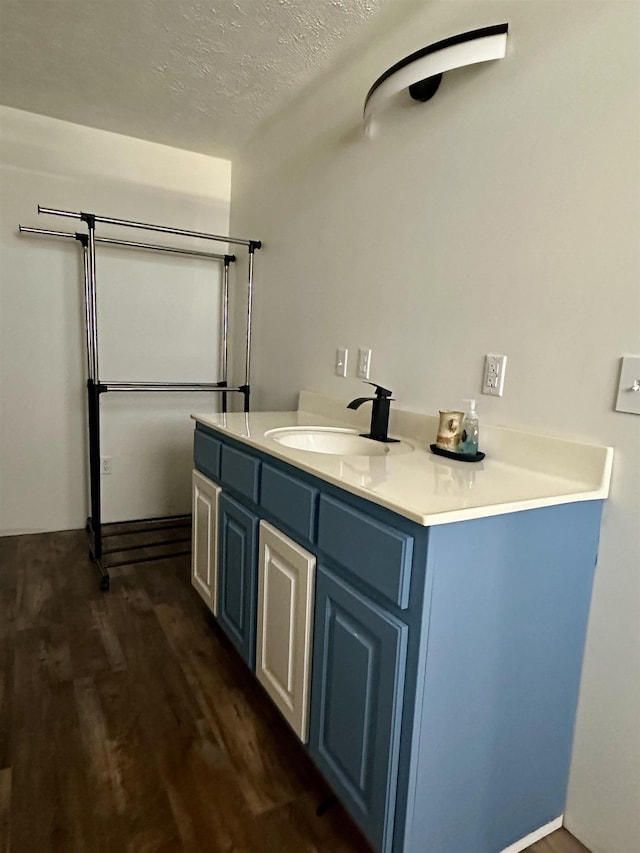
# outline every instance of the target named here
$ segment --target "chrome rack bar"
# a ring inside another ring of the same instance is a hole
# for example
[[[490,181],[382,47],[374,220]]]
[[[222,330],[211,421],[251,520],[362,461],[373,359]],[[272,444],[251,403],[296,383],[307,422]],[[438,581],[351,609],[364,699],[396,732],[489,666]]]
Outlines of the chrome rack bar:
[[[97,310],[95,244],[95,220],[91,217],[87,217],[86,222],[88,233],[79,238],[83,247],[85,280],[86,316],[89,323],[88,338],[89,348],[89,375],[87,381],[87,395],[89,438],[90,500],[91,515],[86,528],[91,531],[90,548],[91,557],[100,571],[100,590],[109,590],[110,578],[108,568],[103,559],[102,520],[100,471],[100,397],[101,389],[99,378]]]
[[[213,234],[145,223],[120,219],[116,218],[50,208],[38,205],[38,213],[77,219],[84,221],[91,217],[95,222],[126,227],[185,236],[250,247],[261,248],[260,241]]]
[[[245,385],[249,386],[250,382],[251,341],[252,335],[252,311],[253,289],[253,267],[254,253],[251,247],[249,252],[248,281],[247,310],[247,327],[246,346],[245,369]]]
[[[194,250],[182,249],[154,244],[103,237],[95,237],[95,243],[110,244],[120,246],[145,249],[155,251],[206,258],[217,260],[224,261],[226,267],[231,262],[236,260],[235,256]],[[77,239],[87,236],[86,235],[69,232],[32,228],[19,225],[19,232],[70,238]]]
[[[84,283],[83,281],[84,291],[85,329],[86,334],[87,374],[88,379],[92,375],[93,355],[92,321],[90,303],[89,271],[87,245],[88,239],[87,235],[83,235],[83,239],[79,241],[82,247]]]
[[[148,549],[152,548],[180,543],[189,542],[192,540],[190,535],[185,537],[148,542],[147,543],[115,548],[103,549],[103,555],[127,552],[144,549]],[[155,530],[150,530],[146,533],[153,533],[158,532]]]
[[[156,532],[168,529],[176,529],[190,526],[192,519],[192,514],[181,514],[183,515],[164,516],[145,518],[133,519],[116,522],[109,522],[103,526],[103,538],[118,537],[122,537],[141,533]],[[109,528],[126,526],[130,529],[133,525],[137,525],[135,529],[119,530],[114,531]],[[182,522],[190,522],[186,525]],[[154,525],[150,527],[146,525]]]
[[[76,239],[76,234],[72,232],[68,232],[35,228],[27,227],[20,225],[18,227],[19,233],[29,233],[59,237]]]
[[[254,256],[255,249],[261,247],[260,242],[256,243],[252,241],[249,245],[248,250],[248,274],[247,297],[246,351],[245,356],[245,384],[239,389],[243,392],[244,398],[244,411],[249,413],[250,407],[250,376],[251,360],[252,326],[253,290],[253,278]]]
[[[91,308],[89,313],[92,321],[93,368],[90,376],[95,383],[99,383],[99,357],[98,340],[97,307],[96,269],[95,246],[95,221],[91,218],[87,223],[88,228],[87,257],[87,266],[89,274],[89,289]]]
[[[223,320],[223,330],[221,359],[222,363],[222,381],[226,384],[228,380],[228,345],[229,323],[229,263],[225,260],[223,275],[222,302]]]
[[[102,382],[99,387],[105,392],[118,391],[116,392],[127,391],[137,392],[140,391],[166,391],[189,392],[234,392],[243,391],[242,388],[234,387],[230,388],[216,383],[191,383],[135,382],[118,382],[114,383],[106,382]]]
[[[111,238],[96,238],[96,242],[121,246],[130,247],[176,254],[207,258],[223,261],[229,259],[234,262],[235,256],[216,253],[210,253],[202,251],[182,249],[134,241],[119,240]]]
[[[132,565],[138,563],[143,563],[166,559],[171,559],[177,557],[190,555],[191,551],[189,550],[184,550],[157,555],[146,555],[142,557],[134,558],[126,558],[126,559],[106,564],[107,569],[122,566]]]

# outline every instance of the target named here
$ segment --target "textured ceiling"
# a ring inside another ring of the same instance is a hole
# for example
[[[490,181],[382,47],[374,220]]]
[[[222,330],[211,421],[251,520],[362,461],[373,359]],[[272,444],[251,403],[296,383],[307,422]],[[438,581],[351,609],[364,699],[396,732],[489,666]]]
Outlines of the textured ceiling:
[[[217,0],[198,4],[184,0],[0,0],[0,104],[211,155],[230,156],[258,125],[358,39],[358,30],[393,0]]]

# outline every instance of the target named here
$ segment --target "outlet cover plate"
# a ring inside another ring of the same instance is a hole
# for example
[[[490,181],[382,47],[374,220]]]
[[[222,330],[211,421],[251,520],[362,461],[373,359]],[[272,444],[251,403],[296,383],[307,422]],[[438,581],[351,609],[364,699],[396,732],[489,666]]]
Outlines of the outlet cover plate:
[[[495,396],[502,396],[503,394],[507,355],[487,354],[485,358],[485,366],[482,390],[482,393]]]

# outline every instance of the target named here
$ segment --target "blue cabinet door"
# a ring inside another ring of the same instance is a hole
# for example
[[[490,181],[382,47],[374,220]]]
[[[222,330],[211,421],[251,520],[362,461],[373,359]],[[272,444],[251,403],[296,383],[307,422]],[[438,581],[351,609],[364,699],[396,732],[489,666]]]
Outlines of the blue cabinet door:
[[[408,629],[404,624],[324,568],[320,566],[317,573],[310,743],[310,750],[320,769],[377,851],[391,850]]]
[[[219,541],[218,622],[251,668],[255,670],[255,642],[257,575],[257,536],[258,518],[223,492],[220,498]]]

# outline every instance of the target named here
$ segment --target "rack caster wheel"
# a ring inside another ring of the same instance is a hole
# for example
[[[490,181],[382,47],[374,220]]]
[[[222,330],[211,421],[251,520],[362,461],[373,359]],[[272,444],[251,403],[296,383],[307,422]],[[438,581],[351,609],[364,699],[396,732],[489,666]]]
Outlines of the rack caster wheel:
[[[110,587],[110,579],[108,575],[106,575],[101,578],[99,586],[100,591],[108,591]]]

